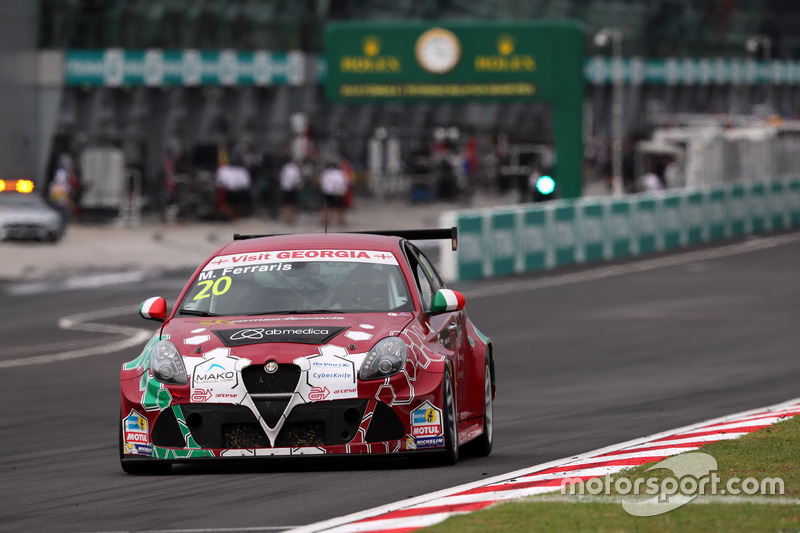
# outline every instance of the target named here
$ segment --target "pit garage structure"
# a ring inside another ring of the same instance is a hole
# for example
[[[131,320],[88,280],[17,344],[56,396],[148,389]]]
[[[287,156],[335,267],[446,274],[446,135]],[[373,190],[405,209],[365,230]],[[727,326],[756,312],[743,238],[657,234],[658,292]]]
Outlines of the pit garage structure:
[[[583,151],[582,147],[584,75],[583,32],[579,24],[568,21],[478,22],[428,21],[405,23],[331,23],[326,27],[325,54],[327,67],[325,93],[329,100],[338,102],[369,103],[383,102],[410,103],[508,102],[516,100],[541,101],[552,104],[559,198],[576,198],[581,195]]]

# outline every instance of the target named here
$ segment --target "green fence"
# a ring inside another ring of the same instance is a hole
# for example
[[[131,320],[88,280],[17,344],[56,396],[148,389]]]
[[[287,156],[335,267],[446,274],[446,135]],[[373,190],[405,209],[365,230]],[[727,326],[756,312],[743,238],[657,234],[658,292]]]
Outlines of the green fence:
[[[443,227],[458,226],[459,250],[442,254],[443,275],[452,281],[486,278],[640,255],[745,236],[800,227],[800,176],[773,180],[728,184],[701,189],[671,191],[615,197],[594,197],[488,209],[452,211],[442,215]]]

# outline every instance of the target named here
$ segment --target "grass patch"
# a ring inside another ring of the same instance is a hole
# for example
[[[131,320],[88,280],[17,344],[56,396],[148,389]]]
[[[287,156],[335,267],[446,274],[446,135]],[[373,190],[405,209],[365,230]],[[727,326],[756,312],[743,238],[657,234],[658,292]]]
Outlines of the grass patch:
[[[636,517],[626,513],[620,504],[620,496],[582,498],[578,496],[560,496],[560,492],[555,492],[558,501],[548,501],[548,495],[500,505],[476,513],[451,517],[444,522],[426,529],[426,533],[463,533],[492,531],[513,532],[550,531],[652,532],[707,531],[800,531],[800,506],[786,502],[800,498],[800,417],[795,417],[737,439],[711,443],[697,450],[715,457],[722,488],[732,478],[782,478],[784,483],[784,494],[774,496],[774,503],[769,503],[769,495],[742,496],[734,500],[721,496],[702,498],[664,514],[650,517]],[[614,479],[626,477],[632,480],[641,477],[662,479],[672,475],[670,471],[661,469],[644,472],[656,463],[649,463],[612,475]]]
[[[800,511],[797,506],[781,505],[766,505],[690,504],[665,514],[652,517],[635,517],[626,513],[618,503],[577,503],[547,502],[537,503],[535,498],[522,502],[505,504],[472,514],[452,517],[440,524],[425,529],[425,533],[477,533],[496,532],[511,533],[588,531],[605,532],[658,532],[779,531],[798,531],[800,527]]]

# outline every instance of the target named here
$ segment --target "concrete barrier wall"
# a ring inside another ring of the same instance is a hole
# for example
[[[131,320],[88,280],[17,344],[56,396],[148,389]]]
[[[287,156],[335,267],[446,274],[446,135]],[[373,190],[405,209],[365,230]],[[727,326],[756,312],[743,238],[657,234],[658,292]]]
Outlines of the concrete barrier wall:
[[[441,271],[451,281],[487,278],[646,254],[763,233],[800,227],[800,177],[793,176],[765,181],[741,182],[718,185],[702,189],[678,190],[613,197],[591,197],[486,209],[445,212],[441,218],[442,227],[458,226],[458,252],[449,251],[450,242],[443,243]]]

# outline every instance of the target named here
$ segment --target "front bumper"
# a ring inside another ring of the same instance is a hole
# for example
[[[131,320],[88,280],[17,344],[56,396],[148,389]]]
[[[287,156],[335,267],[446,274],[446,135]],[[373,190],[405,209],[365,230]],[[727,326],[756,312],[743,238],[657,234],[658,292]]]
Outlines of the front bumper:
[[[122,380],[122,456],[131,459],[137,456],[181,462],[204,458],[236,458],[305,455],[390,454],[439,448],[444,445],[440,394],[442,374],[423,371],[417,372],[412,394],[397,394],[405,385],[403,376],[396,376],[388,380],[359,384],[359,397],[326,401],[300,402],[287,409],[290,399],[258,398],[249,404],[190,402],[185,387],[167,387],[155,381],[146,370],[139,378]],[[424,431],[419,421],[424,418],[423,413],[436,420],[427,422]],[[279,428],[270,438],[264,428]]]
[[[60,229],[55,225],[35,222],[9,222],[0,224],[0,240],[56,240],[60,235]]]

